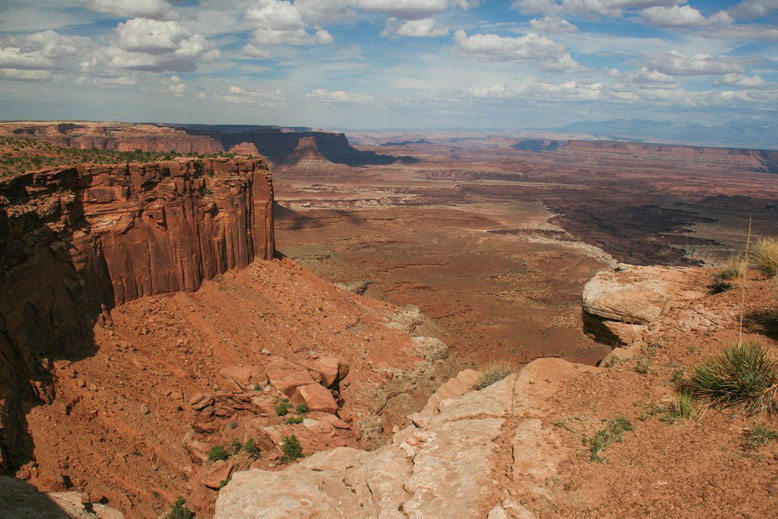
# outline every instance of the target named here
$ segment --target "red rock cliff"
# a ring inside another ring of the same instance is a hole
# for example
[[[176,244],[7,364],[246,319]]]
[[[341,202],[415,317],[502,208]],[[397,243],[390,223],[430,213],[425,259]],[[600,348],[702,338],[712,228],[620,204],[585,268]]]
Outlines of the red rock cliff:
[[[24,421],[25,407],[47,398],[47,358],[88,356],[92,347],[91,328],[100,314],[102,305],[111,306],[146,295],[199,288],[201,282],[233,268],[245,267],[255,258],[270,259],[274,255],[272,178],[265,162],[257,159],[204,159],[115,166],[82,166],[31,173],[0,181],[0,467],[12,465],[29,456],[31,447],[26,439]]]

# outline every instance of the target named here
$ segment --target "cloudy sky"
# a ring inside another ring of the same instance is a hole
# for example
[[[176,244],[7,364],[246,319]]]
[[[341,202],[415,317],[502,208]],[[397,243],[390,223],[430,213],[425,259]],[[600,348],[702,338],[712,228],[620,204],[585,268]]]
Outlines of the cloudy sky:
[[[543,128],[583,120],[638,118],[719,124],[734,120],[775,120],[778,108],[778,0],[715,1],[711,0],[295,0],[0,0],[0,119],[71,119],[299,125],[336,128]]]

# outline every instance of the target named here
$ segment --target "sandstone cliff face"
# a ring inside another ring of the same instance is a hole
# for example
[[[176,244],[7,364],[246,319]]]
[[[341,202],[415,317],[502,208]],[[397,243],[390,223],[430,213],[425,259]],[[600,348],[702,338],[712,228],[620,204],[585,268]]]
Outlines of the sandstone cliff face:
[[[274,255],[272,179],[265,163],[256,159],[247,160],[207,159],[113,166],[82,166],[31,173],[0,181],[0,376],[0,465],[12,465],[28,456],[31,448],[25,441],[24,406],[50,399],[47,358],[78,357],[92,353],[91,327],[101,314],[103,305],[108,307],[147,295],[198,288],[201,282],[229,269],[244,267],[256,258],[269,259]]]

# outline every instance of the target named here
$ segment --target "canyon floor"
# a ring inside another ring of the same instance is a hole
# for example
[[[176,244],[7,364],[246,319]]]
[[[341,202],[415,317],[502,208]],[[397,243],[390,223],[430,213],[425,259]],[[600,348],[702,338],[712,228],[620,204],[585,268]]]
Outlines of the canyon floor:
[[[360,516],[364,489],[375,506],[375,483],[392,480],[400,486],[388,490],[386,516],[424,517],[453,517],[457,509],[423,507],[437,503],[460,507],[459,496],[447,495],[449,473],[459,482],[473,481],[472,517],[698,517],[701,509],[723,517],[769,517],[774,507],[776,443],[754,453],[743,448],[743,436],[756,426],[774,427],[771,419],[709,409],[697,420],[665,421],[678,379],[737,339],[738,289],[715,295],[708,294],[715,268],[744,245],[750,217],[755,235],[772,234],[778,226],[778,184],[754,155],[690,152],[685,148],[568,147],[538,152],[517,150],[504,138],[461,139],[390,146],[361,145],[365,157],[390,157],[365,167],[332,163],[317,151],[315,137],[302,137],[290,159],[275,161],[273,172],[277,260],[255,262],[204,281],[197,291],[146,296],[103,311],[85,343],[68,344],[68,354],[39,358],[53,388],[24,411],[34,455],[14,475],[44,492],[76,490],[90,503],[111,505],[129,517],[163,517],[179,495],[199,517],[237,517],[254,490],[266,489],[257,517],[305,517],[312,503],[328,507],[333,494],[358,508],[315,509],[323,517]],[[616,351],[584,334],[581,295],[591,277],[620,263],[707,266],[679,271],[695,301],[663,307],[661,317]],[[774,283],[750,272],[745,337],[776,349]],[[582,440],[624,414],[635,428],[608,449],[604,463],[593,463]],[[483,392],[472,392],[473,372],[447,383],[465,368],[480,370],[501,361],[520,373]],[[300,398],[303,385],[320,396],[307,412],[278,413],[277,405]],[[237,448],[227,460],[208,461],[211,447],[257,441],[259,458]],[[307,460],[294,465],[282,457],[283,438],[296,435]],[[434,447],[435,423],[474,435],[451,436],[447,449]],[[14,168],[24,153],[10,138]],[[213,194],[207,187],[195,192],[204,205]],[[285,509],[287,498],[302,504],[298,512]],[[63,156],[54,146],[45,148],[54,162]],[[445,413],[469,405],[466,416]],[[476,452],[466,443],[475,438],[483,450]],[[731,496],[747,496],[738,510]],[[120,163],[134,152],[115,152]],[[425,488],[425,469],[436,487]],[[442,450],[453,456],[438,464]],[[605,357],[608,368],[592,368]]]

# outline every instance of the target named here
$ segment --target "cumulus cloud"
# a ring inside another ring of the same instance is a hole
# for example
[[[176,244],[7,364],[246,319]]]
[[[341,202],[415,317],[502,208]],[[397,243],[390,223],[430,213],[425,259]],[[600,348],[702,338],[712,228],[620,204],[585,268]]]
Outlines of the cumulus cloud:
[[[761,18],[769,15],[778,9],[778,0],[745,0],[731,8],[728,11],[732,16],[738,19],[750,19]]]
[[[529,23],[533,30],[541,32],[575,32],[579,29],[575,25],[562,18],[554,16],[548,16],[538,19],[532,19]]]
[[[272,90],[248,90],[239,86],[231,85],[224,94],[217,95],[217,99],[225,102],[239,104],[245,104],[268,108],[272,108],[285,105],[286,97],[282,90],[278,89]]]
[[[712,24],[728,24],[733,22],[732,18],[726,11],[720,11],[707,19],[699,10],[687,5],[679,6],[675,6],[665,7],[658,6],[645,9],[641,13],[643,21],[649,24],[662,27],[681,27],[702,26]]]
[[[10,68],[0,68],[0,78],[9,80],[22,81],[41,81],[50,79],[52,76],[52,72],[48,70],[30,70]]]
[[[724,57],[720,56],[718,57],[703,55],[684,56],[676,53],[669,53],[665,54],[652,55],[645,58],[645,66],[665,74],[676,75],[722,75],[732,73],[741,73],[743,70],[742,60],[737,58]]]
[[[318,24],[334,22],[354,17],[356,14],[355,6],[356,8],[360,0],[296,0],[294,4],[304,19],[312,20],[313,22]]]
[[[385,28],[381,35],[386,36],[396,35],[410,37],[435,37],[447,35],[450,29],[438,25],[434,18],[424,18],[416,20],[401,21],[395,18],[389,18],[386,23]]]
[[[390,17],[408,20],[416,20],[426,18],[444,11],[450,8],[455,8],[468,9],[476,6],[480,3],[479,0],[358,0],[358,7],[365,11],[381,13]]]
[[[172,75],[170,78],[161,80],[162,90],[175,96],[179,97],[183,96],[186,89],[185,83],[176,75]]]
[[[315,33],[309,33],[306,29],[306,25],[298,8],[290,2],[285,0],[260,0],[256,6],[248,8],[244,14],[244,20],[249,26],[254,27],[252,45],[278,45],[282,44],[297,45],[310,45],[314,44],[327,45],[334,43],[332,36],[325,29],[317,28]]]
[[[583,69],[570,55],[564,46],[544,36],[532,33],[517,37],[505,37],[493,34],[479,34],[468,36],[464,30],[458,30],[454,35],[455,51],[461,55],[481,61],[488,61],[522,63],[539,63],[545,70],[556,71],[574,71]]]
[[[733,24],[706,28],[698,33],[710,38],[723,38],[745,40],[755,40],[778,41],[778,27],[772,25],[762,24],[755,24],[737,25]]]
[[[177,72],[194,71],[200,61],[213,61],[220,56],[219,50],[201,35],[192,33],[178,22],[135,18],[118,25],[116,31],[117,37],[116,46],[108,49],[111,64],[119,68],[161,72],[168,71]]]
[[[767,84],[758,74],[750,77],[740,73],[732,73],[725,75],[715,83],[731,86],[735,86],[747,88],[760,88],[766,86]]]
[[[100,12],[127,18],[141,17],[162,20],[169,20],[176,19],[177,16],[169,2],[165,0],[86,0],[82,3],[89,9]]]
[[[36,33],[11,36],[0,39],[0,68],[4,68],[3,77],[7,79],[28,80],[39,80],[52,77],[54,71],[58,73],[87,69],[95,56],[100,53],[101,48],[86,37],[65,35],[50,30]]]
[[[367,95],[348,93],[342,90],[330,91],[323,89],[315,89],[307,94],[306,93],[306,98],[320,104],[329,104],[333,103],[342,104],[347,104],[366,105],[372,103],[375,98]]]
[[[633,9],[648,8],[656,6],[670,6],[686,2],[682,0],[560,0],[514,0],[512,7],[527,15],[542,15],[575,14],[590,17],[600,16],[611,17],[621,17],[625,9]]]

